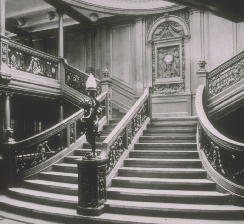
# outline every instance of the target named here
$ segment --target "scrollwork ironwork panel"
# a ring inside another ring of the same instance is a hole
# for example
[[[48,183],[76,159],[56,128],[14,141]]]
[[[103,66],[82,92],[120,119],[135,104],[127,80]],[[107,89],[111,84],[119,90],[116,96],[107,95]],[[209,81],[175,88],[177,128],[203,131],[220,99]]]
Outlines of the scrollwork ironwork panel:
[[[217,144],[208,137],[206,133],[202,128],[201,130],[202,134],[200,139],[201,143],[201,148],[206,156],[209,162],[214,169],[223,176],[229,180],[237,184],[244,186],[244,163],[243,165],[244,157],[244,152],[236,152],[236,153],[226,150]]]
[[[228,88],[232,86],[236,83],[244,79],[244,59],[243,59],[231,67],[226,71],[222,73],[220,73],[210,78],[209,77],[208,83],[209,81],[209,96],[210,98],[218,94]]]
[[[8,61],[8,65],[10,68],[26,72],[28,72],[33,74],[42,76],[54,79],[58,79],[58,63],[52,61],[45,58],[38,57],[20,50],[16,49],[12,47],[9,47]]]

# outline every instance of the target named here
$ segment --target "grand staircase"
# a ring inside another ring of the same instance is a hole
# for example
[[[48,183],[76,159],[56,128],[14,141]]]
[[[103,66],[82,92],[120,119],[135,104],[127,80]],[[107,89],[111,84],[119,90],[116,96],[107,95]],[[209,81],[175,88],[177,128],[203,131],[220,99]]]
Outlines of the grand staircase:
[[[76,208],[78,200],[77,193],[77,172],[75,160],[87,152],[88,145],[85,143],[82,149],[75,150],[74,155],[66,157],[62,163],[53,165],[51,171],[40,173],[37,179],[31,180],[25,180],[21,186],[9,188],[8,193],[0,197],[0,209],[26,216],[50,220],[56,223],[175,223],[244,223],[244,207],[231,205],[229,194],[218,191],[215,183],[207,178],[207,172],[202,168],[202,164],[199,159],[196,144],[196,135],[197,117],[183,117],[181,118],[172,118],[154,119],[144,132],[134,149],[124,161],[124,166],[119,169],[118,176],[114,177],[111,185],[107,190],[108,199],[105,205],[105,213],[98,217],[84,217],[76,214]],[[110,126],[104,126],[101,138],[98,139],[98,148],[102,141],[121,117],[118,111],[113,113],[117,118],[112,121]],[[31,223],[40,223],[34,221]]]

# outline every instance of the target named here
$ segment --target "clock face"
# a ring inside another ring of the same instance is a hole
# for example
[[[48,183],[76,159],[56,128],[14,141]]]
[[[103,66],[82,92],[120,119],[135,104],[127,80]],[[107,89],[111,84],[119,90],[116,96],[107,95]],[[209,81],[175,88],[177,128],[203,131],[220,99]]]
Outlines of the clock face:
[[[166,55],[164,59],[165,62],[167,63],[171,63],[173,60],[173,55]]]

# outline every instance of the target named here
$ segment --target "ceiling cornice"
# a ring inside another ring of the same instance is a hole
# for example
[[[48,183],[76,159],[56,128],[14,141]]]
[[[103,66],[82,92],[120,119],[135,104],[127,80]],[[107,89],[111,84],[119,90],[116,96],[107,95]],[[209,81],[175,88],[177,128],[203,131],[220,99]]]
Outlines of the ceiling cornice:
[[[130,2],[137,2],[138,6],[138,7],[129,7],[129,3],[128,3],[128,7],[121,7],[111,6],[105,5],[103,2],[105,1],[100,1],[99,4],[94,4],[90,2],[86,1],[78,0],[61,0],[59,1],[64,2],[74,7],[75,7],[96,12],[105,13],[113,15],[145,15],[156,14],[161,13],[165,11],[172,11],[179,10],[186,7],[184,5],[170,4],[169,4],[165,6],[163,3],[164,1],[160,0],[148,0],[140,1],[144,3],[148,2],[144,7],[140,7],[139,8],[140,2],[131,0],[126,2]],[[126,0],[118,0],[116,1],[121,3],[125,1]],[[161,1],[162,5],[160,8],[159,3]],[[158,3],[157,4],[153,4],[154,1]]]

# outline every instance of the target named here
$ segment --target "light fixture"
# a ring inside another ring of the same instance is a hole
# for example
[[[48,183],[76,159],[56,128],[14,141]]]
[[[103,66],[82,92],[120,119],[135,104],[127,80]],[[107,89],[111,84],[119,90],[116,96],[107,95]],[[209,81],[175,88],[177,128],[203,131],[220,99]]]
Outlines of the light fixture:
[[[23,18],[18,19],[17,21],[19,25],[20,26],[24,26],[26,24],[27,20]]]
[[[54,19],[56,15],[55,12],[56,11],[48,11],[47,14],[47,16],[50,21]]]
[[[95,79],[93,75],[92,74],[91,72],[86,82],[86,90],[91,91],[95,91],[97,86],[96,80]]]
[[[90,18],[92,22],[96,22],[98,19],[98,14],[94,13],[91,13],[90,16]]]

